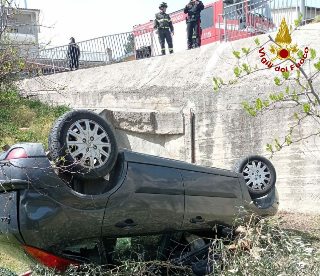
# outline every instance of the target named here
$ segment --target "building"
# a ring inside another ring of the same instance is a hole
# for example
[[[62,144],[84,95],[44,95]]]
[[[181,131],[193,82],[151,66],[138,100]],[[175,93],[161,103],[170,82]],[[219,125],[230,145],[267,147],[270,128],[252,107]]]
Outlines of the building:
[[[40,28],[39,23],[39,18],[40,10],[34,9],[24,9],[20,8],[16,9],[7,8],[2,6],[0,9],[0,17],[1,33],[5,30],[8,39],[14,42],[23,43],[32,45],[33,50],[38,49]],[[4,39],[4,38],[1,34],[1,38]]]
[[[320,16],[320,7],[319,3],[315,6],[316,5],[309,6],[306,5],[304,9],[300,9],[302,8],[297,4],[293,4],[286,6],[281,6],[279,7],[276,5],[271,6],[271,12],[273,20],[277,23],[277,27],[279,27],[282,19],[284,17],[288,23],[292,24],[297,18],[299,18],[300,13],[304,14],[303,19],[303,23],[308,23],[315,19],[319,14]],[[313,1],[309,1],[311,5]]]
[[[9,38],[14,41],[29,43],[36,45],[38,45],[38,34],[40,33],[39,18],[40,10],[32,9],[16,9],[14,14],[8,18],[7,23],[7,27],[9,31]]]

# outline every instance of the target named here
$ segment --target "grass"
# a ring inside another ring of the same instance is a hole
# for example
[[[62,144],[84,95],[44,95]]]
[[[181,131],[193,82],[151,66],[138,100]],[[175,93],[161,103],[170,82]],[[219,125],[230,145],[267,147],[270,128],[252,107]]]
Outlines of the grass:
[[[28,266],[4,254],[0,254],[0,267],[4,267],[9,269],[19,274],[25,272],[29,270]],[[1,276],[3,276],[2,274]]]
[[[69,110],[70,108],[63,106],[50,106],[39,101],[20,97],[18,93],[15,89],[4,90],[0,90],[0,148],[6,145],[12,145],[21,142],[33,142],[42,143],[47,149],[48,139],[48,134],[53,123],[57,118]]]
[[[217,262],[212,263],[215,271],[222,275],[263,275],[267,276],[276,275],[318,275],[320,272],[319,251],[316,247],[319,238],[300,232],[284,229],[281,224],[278,218],[274,217],[270,217],[262,220],[256,224],[252,222],[244,226],[243,234],[238,236],[233,243],[233,250],[226,248],[223,242],[219,240],[214,243],[214,250],[222,252],[222,260]],[[225,267],[221,272],[221,266]]]

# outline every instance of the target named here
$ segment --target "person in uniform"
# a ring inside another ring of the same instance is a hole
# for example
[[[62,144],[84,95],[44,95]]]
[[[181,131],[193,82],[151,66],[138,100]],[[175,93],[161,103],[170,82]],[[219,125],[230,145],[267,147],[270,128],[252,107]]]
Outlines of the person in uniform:
[[[79,47],[75,42],[75,40],[72,36],[70,39],[70,42],[68,46],[67,57],[68,55],[70,70],[71,70],[75,69],[76,71],[79,67],[79,63],[80,51]]]
[[[174,53],[173,52],[173,47],[172,36],[174,33],[174,29],[170,16],[166,13],[167,5],[164,1],[159,6],[160,12],[156,14],[156,18],[154,22],[154,29],[156,29],[158,33],[162,56],[166,54],[165,47],[165,41],[167,41],[168,46],[170,54]]]
[[[187,33],[188,45],[188,49],[192,48],[194,43],[194,47],[200,47],[201,43],[200,38],[200,28],[201,18],[200,14],[201,12],[204,8],[202,1],[192,0],[186,5],[184,9],[184,13],[188,15],[186,19],[187,25]],[[193,39],[194,37],[194,41],[193,43]]]

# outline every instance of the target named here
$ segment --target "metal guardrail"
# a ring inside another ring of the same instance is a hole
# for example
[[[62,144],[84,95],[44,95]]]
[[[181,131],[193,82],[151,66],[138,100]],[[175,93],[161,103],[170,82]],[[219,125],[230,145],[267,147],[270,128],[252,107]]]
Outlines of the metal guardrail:
[[[154,32],[150,29],[105,36],[77,43],[80,49],[79,64],[79,68],[89,68],[114,63],[120,62],[133,59],[137,59],[160,55],[161,52],[158,44],[154,43],[155,37]],[[29,53],[29,62],[37,66],[38,71],[45,75],[60,72],[69,71],[71,59],[68,55],[68,45],[63,46],[39,50]]]
[[[244,0],[234,4],[224,6],[224,13],[218,15],[220,42],[225,41],[232,41],[264,33],[276,31],[279,29],[282,19],[285,18],[288,25],[294,25],[294,23],[299,17],[301,12],[303,15],[302,24],[308,23],[315,19],[316,16],[320,14],[320,0],[304,0],[305,5],[301,7],[301,0]]]

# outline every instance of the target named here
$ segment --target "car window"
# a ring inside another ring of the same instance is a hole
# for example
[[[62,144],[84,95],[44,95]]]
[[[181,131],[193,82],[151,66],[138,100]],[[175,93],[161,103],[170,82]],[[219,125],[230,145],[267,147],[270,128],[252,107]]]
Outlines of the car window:
[[[69,256],[70,256],[76,259],[79,258],[84,261],[84,259],[97,264],[100,264],[101,260],[101,258],[99,252],[99,243],[100,243],[99,239],[92,238],[94,239],[86,239],[67,244],[64,244],[62,248],[56,248],[54,251],[60,255],[68,257]]]
[[[213,26],[213,6],[211,6],[205,9],[201,12],[201,26],[202,30],[210,28],[214,27]]]
[[[158,247],[162,237],[162,235],[154,235],[150,236],[140,236],[124,238],[118,238],[114,249],[113,256],[113,260],[120,261],[146,261],[155,260],[157,257]]]

